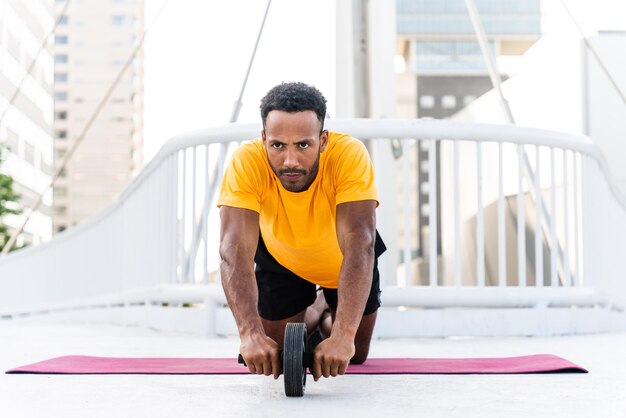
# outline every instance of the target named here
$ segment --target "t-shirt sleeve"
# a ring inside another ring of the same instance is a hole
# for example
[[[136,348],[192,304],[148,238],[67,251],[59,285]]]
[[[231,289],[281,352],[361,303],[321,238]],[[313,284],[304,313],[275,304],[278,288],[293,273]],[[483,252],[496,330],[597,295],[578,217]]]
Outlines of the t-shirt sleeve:
[[[260,212],[262,172],[262,167],[259,166],[259,162],[254,158],[253,151],[250,145],[243,145],[235,151],[225,171],[221,187],[217,207],[226,206],[248,209],[258,212]]]
[[[336,162],[335,174],[336,196],[336,204],[354,201],[371,200],[376,200],[378,206],[378,195],[375,182],[373,166],[368,151],[363,143],[355,139],[351,138],[344,146]]]

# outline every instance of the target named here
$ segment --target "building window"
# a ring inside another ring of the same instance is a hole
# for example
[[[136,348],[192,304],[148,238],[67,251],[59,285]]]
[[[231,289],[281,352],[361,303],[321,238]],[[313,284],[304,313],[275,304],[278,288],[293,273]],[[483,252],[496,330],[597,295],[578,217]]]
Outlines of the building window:
[[[54,209],[56,209],[56,214],[61,216],[65,216],[67,212],[67,207],[65,206],[58,206]]]
[[[61,73],[55,72],[54,77],[54,82],[67,82],[68,80],[68,74],[66,73]]]
[[[54,93],[54,97],[55,101],[67,101],[68,99],[68,93],[64,91],[58,91]]]
[[[60,120],[67,120],[67,111],[56,111],[55,114],[55,119]]]
[[[434,107],[435,101],[433,96],[429,95],[424,95],[420,97],[420,107],[426,109],[431,109]]]
[[[31,144],[27,142],[24,142],[24,160],[28,163],[34,166],[35,164],[35,147]]]
[[[470,103],[476,99],[476,96],[470,95],[466,95],[465,97],[464,95],[463,102],[464,106],[466,106],[470,104]]]
[[[67,137],[67,131],[65,130],[59,130],[55,131],[55,138],[58,139],[66,139]]]
[[[66,15],[64,15],[59,18],[58,23],[60,25],[67,25],[68,23],[68,16]]]
[[[68,63],[68,55],[66,54],[56,54],[54,58],[54,62],[58,64],[64,64]]]
[[[68,36],[64,35],[55,35],[55,44],[59,45],[63,45],[68,44]]]
[[[66,150],[64,149],[55,149],[55,159],[59,160],[65,157],[66,153]]]
[[[55,187],[54,190],[54,196],[57,197],[66,197],[67,195],[67,188],[65,187]]]
[[[6,147],[7,146],[9,150],[10,151],[14,153],[14,154],[18,154],[19,141],[19,137],[17,133],[16,133],[10,129],[7,129]]]
[[[456,97],[451,95],[446,95],[442,96],[442,107],[446,109],[452,109],[456,107]]]
[[[129,23],[131,19],[127,16],[121,15],[115,15],[113,16],[112,17],[112,25],[117,26],[123,26]]]

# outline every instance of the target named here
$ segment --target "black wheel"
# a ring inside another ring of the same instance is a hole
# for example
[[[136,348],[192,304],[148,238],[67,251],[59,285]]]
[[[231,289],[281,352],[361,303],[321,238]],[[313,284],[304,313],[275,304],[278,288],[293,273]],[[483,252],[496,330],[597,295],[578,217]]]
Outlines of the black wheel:
[[[306,367],[304,361],[304,355],[306,351],[307,337],[306,325],[303,323],[288,323],[285,330],[285,335],[283,353],[283,367],[285,394],[289,397],[299,397],[303,396],[306,382]]]

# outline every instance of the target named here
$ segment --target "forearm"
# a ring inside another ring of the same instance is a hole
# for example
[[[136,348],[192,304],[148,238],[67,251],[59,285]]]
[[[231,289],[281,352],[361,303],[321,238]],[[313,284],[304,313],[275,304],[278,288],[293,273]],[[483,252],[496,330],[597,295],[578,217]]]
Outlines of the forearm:
[[[355,336],[361,320],[371,288],[374,259],[374,252],[373,237],[368,234],[356,234],[345,253],[339,277],[338,298],[338,305],[335,319],[332,330],[333,334],[353,340]]]
[[[236,322],[240,336],[244,337],[253,333],[259,333],[264,334],[262,323],[257,309],[258,297],[258,291],[253,267],[254,265],[253,260],[246,260],[231,254],[222,257],[221,268],[222,283],[228,304],[232,312]]]

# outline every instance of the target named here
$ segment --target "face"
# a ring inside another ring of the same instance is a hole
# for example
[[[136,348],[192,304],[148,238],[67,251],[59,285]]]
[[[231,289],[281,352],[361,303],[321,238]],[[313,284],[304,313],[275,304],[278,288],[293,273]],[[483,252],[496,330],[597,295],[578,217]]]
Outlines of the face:
[[[320,133],[321,125],[314,111],[305,111],[292,113],[274,110],[267,115],[262,138],[268,156],[269,164],[285,189],[292,192],[301,192],[307,190],[315,179],[319,168],[320,153],[325,150],[328,139],[327,130]]]

